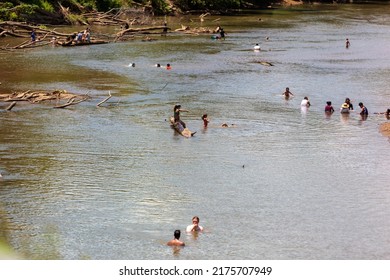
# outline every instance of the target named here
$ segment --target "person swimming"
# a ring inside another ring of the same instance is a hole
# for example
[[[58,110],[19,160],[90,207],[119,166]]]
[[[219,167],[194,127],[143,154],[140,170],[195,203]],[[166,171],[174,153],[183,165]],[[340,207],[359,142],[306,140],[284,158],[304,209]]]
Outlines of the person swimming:
[[[181,235],[181,231],[179,230],[175,230],[174,233],[174,239],[171,240],[167,242],[167,245],[170,246],[185,246],[185,243],[179,240]]]

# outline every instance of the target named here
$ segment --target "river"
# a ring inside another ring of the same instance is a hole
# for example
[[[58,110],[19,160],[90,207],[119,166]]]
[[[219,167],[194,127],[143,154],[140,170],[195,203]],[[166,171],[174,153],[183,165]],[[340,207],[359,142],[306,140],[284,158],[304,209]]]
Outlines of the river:
[[[385,111],[390,106],[388,88],[390,84],[390,17],[388,5],[315,5],[270,10],[229,17],[206,17],[202,24],[197,17],[168,18],[168,27],[179,28],[180,24],[215,28],[218,23],[227,33],[226,40],[212,40],[210,34],[188,35],[172,33],[149,42],[138,39],[125,42],[72,48],[50,47],[0,54],[0,92],[34,89],[54,90],[59,89],[92,96],[88,101],[63,109],[53,109],[54,104],[19,104],[10,111],[4,110],[8,104],[0,103],[0,207],[4,217],[3,233],[17,253],[29,259],[193,260],[278,259],[390,259],[390,146],[389,139],[380,134],[378,128],[387,119],[372,113]],[[190,129],[198,132],[189,140],[174,132],[167,121],[175,104],[181,104],[189,113],[182,113],[182,118]],[[174,229],[181,229],[185,248],[173,249],[164,244],[173,237]],[[196,214],[205,231],[195,236],[183,232]],[[347,96],[356,107],[349,117],[342,117],[338,111]],[[361,120],[358,102],[364,102],[370,113],[367,120]],[[332,101],[336,111],[330,118],[324,114],[325,101]],[[300,103],[305,95],[313,105],[307,110],[301,110]],[[295,97],[287,101],[281,96],[287,86]],[[204,130],[201,117],[206,112],[210,119],[209,127]],[[156,63],[173,65],[171,71],[155,67]],[[95,106],[111,92],[112,98],[100,107]],[[256,42],[262,47],[260,52],[252,51]],[[235,127],[221,128],[222,123],[235,124]],[[350,49],[345,48],[346,37],[351,41]],[[274,66],[263,66],[260,61],[270,62]]]

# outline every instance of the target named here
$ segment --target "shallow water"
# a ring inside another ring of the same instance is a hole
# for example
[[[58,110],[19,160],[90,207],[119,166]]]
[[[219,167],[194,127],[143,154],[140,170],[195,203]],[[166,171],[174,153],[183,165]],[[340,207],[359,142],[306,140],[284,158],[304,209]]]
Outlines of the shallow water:
[[[209,35],[192,36],[175,34],[150,42],[137,41],[73,48],[48,48],[0,55],[1,90],[60,89],[91,95],[91,100],[63,110],[54,110],[51,105],[18,104],[11,112],[0,111],[0,189],[1,207],[8,221],[6,233],[13,247],[28,258],[89,259],[388,259],[390,255],[389,140],[378,132],[378,125],[387,120],[371,113],[385,111],[389,107],[390,55],[388,51],[390,18],[386,6],[364,5],[324,6],[270,11],[238,17],[222,17],[219,22],[228,33],[226,41],[211,40]],[[176,229],[185,229],[194,215],[199,215],[206,232],[194,236],[183,233],[182,238],[188,246],[176,252],[165,245]],[[181,117],[197,135],[189,140],[179,136],[169,126],[168,119],[176,102],[190,111]],[[337,111],[347,95],[353,101],[356,111],[345,119]],[[359,101],[364,102],[371,114],[362,122],[357,110]],[[337,110],[331,117],[324,116],[323,109],[329,99]],[[304,112],[299,105],[303,96],[308,96],[313,106]],[[281,94],[287,85],[296,96],[286,102]],[[211,121],[209,128],[203,130],[200,116],[207,112]],[[178,22],[169,18],[169,25],[200,24],[187,18]],[[99,109],[95,105],[105,98],[110,90],[114,96]],[[156,63],[173,65],[171,71],[154,67]],[[220,128],[223,122],[237,124],[231,128]],[[345,49],[344,43],[347,36],[351,42],[350,50]],[[263,51],[253,52],[254,43],[259,43]],[[270,61],[273,67],[262,66],[258,61]],[[214,27],[213,17],[202,24]],[[126,67],[132,62],[136,62],[136,68]],[[8,104],[0,103],[3,110]]]

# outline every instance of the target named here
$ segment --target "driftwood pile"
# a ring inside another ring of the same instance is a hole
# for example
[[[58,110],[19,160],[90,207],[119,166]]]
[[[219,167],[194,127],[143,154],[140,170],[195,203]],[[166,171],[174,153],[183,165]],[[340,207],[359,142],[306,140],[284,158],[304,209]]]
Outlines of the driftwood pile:
[[[83,96],[70,93],[64,90],[57,90],[52,92],[38,91],[33,91],[29,90],[24,92],[16,92],[9,94],[0,94],[0,102],[8,102],[11,104],[5,108],[9,111],[18,103],[21,102],[37,103],[41,103],[47,101],[56,101],[54,108],[64,108],[69,106],[74,105],[89,99],[88,95]],[[61,104],[61,100],[66,100],[65,104]]]
[[[102,41],[98,39],[104,39],[104,43],[120,41],[123,41],[135,38],[136,35],[152,34],[157,35],[165,35],[171,29],[165,25],[157,25],[154,21],[153,17],[138,9],[113,9],[105,13],[99,12],[86,13],[77,20],[78,24],[92,26],[103,25],[118,26],[121,30],[115,34],[110,35],[93,32],[93,36],[92,41]],[[25,38],[27,40],[15,46],[0,46],[0,50],[13,50],[29,48],[34,48],[44,46],[51,44],[60,44],[72,36],[73,33],[64,33],[56,31],[56,29],[49,29],[44,26],[35,26],[19,22],[5,21],[7,22],[0,22],[0,37],[9,36],[20,38]],[[192,27],[182,25],[181,28],[175,29],[174,32],[195,35],[207,33],[215,33],[216,31],[209,28],[201,27]],[[70,13],[68,8],[60,7],[64,17],[70,17]],[[36,34],[36,42],[31,42],[31,33],[33,29]],[[199,16],[200,22],[203,22],[205,17],[211,14],[207,13]],[[144,27],[133,28],[135,25]],[[214,20],[214,22],[218,21],[219,19]]]
[[[101,12],[96,12],[86,13],[82,15],[87,20],[82,24],[89,25],[95,25],[116,26],[121,25],[126,26],[139,25],[154,25],[152,18],[146,14],[142,11],[133,9],[113,9],[105,13]]]
[[[148,16],[144,13],[136,12],[129,10],[112,10],[105,13],[96,12],[82,15],[85,21],[79,20],[79,24],[92,25],[109,25],[120,26],[121,30],[115,34],[108,35],[93,33],[95,38],[111,38],[114,42],[126,40],[140,34],[149,34],[166,35],[170,29],[166,24],[162,25],[157,25],[153,22],[153,17]],[[8,36],[27,39],[15,46],[4,45],[0,46],[0,50],[10,51],[45,46],[51,44],[67,46],[80,45],[70,41],[73,44],[67,44],[62,42],[69,42],[68,40],[73,34],[59,32],[55,29],[49,29],[44,26],[35,26],[25,23],[8,21],[6,22],[0,22],[0,38]],[[65,108],[69,106],[74,105],[89,99],[89,95],[78,95],[66,92],[65,90],[57,90],[52,92],[42,91],[33,91],[29,90],[24,92],[17,92],[9,94],[0,94],[0,102],[10,103],[4,108],[9,111],[21,102],[38,103],[55,101],[56,105],[53,108]],[[174,30],[174,32],[196,35],[203,33],[216,33],[208,28],[194,28],[182,25],[181,28]],[[99,107],[113,96],[109,92],[109,96],[95,106]],[[69,16],[69,10],[62,7],[62,13],[64,17]],[[32,42],[31,35],[32,30],[36,35],[36,41]],[[199,17],[201,23],[208,14],[204,14]],[[149,25],[145,27],[135,28],[134,25]],[[153,40],[147,36],[148,41]],[[90,40],[92,41],[101,41],[103,40]],[[132,16],[131,20],[129,16]]]
[[[0,22],[0,36],[9,36],[21,38],[29,38],[29,39],[15,46],[1,46],[0,48],[4,50],[11,50],[40,47],[53,43],[53,37],[60,38],[67,38],[72,34],[63,33],[55,31],[55,29],[51,30],[22,23],[18,22]],[[30,35],[33,30],[35,31],[37,39],[35,42],[31,42]]]
[[[65,90],[56,90],[52,92],[42,91],[33,91],[29,90],[24,92],[16,92],[9,94],[0,94],[0,102],[11,103],[4,109],[8,111],[12,110],[19,102],[40,103],[55,101],[55,105],[53,108],[59,109],[60,108],[65,108],[69,106],[75,105],[90,99],[90,96],[86,94],[85,95],[81,95],[70,93]],[[112,97],[110,91],[107,97],[95,105],[98,107],[100,107]]]

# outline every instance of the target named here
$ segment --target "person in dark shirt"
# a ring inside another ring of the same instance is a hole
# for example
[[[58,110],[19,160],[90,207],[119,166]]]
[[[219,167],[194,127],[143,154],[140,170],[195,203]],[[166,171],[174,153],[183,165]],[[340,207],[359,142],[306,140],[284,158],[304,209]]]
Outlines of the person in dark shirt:
[[[328,104],[325,106],[325,111],[326,113],[330,113],[330,114],[334,112],[334,109],[332,105],[331,101],[327,101],[326,103]]]
[[[361,101],[359,104],[359,106],[361,109],[360,115],[363,115],[361,116],[366,115],[364,116],[368,115],[368,110]]]
[[[347,103],[349,107],[349,110],[354,110],[353,104],[351,103],[350,98],[346,98],[345,101],[345,103]]]
[[[202,118],[204,125],[205,129],[207,127],[209,122],[208,115],[206,114],[205,113],[202,117]]]
[[[36,41],[36,34],[34,29],[32,30],[30,36],[31,34],[31,41],[34,42]]]
[[[186,128],[186,124],[181,120],[180,116],[180,112],[188,112],[188,110],[181,109],[181,105],[175,105],[174,108],[174,121],[175,123],[179,123],[184,127],[182,128]]]

